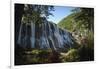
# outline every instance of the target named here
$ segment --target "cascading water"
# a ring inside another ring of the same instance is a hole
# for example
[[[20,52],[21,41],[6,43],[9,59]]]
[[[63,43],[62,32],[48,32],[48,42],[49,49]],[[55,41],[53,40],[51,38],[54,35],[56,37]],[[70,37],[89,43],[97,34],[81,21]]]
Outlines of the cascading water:
[[[18,37],[19,35],[18,40],[18,44],[23,47],[33,48],[46,49],[50,49],[51,47],[51,49],[56,51],[60,49],[67,48],[69,48],[73,46],[73,38],[70,32],[67,31],[58,27],[56,24],[49,22],[45,19],[40,23],[38,23],[38,24],[32,21],[28,25],[26,24],[21,24],[19,33]]]
[[[34,48],[35,40],[35,26],[34,22],[31,22],[31,47]]]

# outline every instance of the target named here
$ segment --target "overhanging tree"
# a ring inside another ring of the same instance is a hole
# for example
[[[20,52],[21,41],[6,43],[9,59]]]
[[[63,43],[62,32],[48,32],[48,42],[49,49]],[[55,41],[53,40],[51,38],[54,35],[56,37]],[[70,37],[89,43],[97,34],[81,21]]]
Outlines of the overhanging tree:
[[[73,10],[76,14],[74,17],[74,18],[76,22],[80,22],[81,24],[81,26],[83,26],[89,30],[92,31],[94,31],[94,9],[92,8],[76,8]]]

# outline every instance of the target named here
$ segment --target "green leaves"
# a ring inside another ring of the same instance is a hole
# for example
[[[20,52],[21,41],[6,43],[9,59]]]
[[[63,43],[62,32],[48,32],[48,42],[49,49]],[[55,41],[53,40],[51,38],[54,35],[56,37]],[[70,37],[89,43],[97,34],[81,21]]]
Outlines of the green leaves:
[[[78,50],[76,49],[70,49],[69,51],[65,53],[61,53],[61,57],[60,57],[63,63],[64,62],[74,62],[79,61],[79,57]]]
[[[54,15],[49,11],[54,11],[54,7],[53,6],[41,5],[26,5],[28,4],[24,5],[24,14],[22,18],[23,19],[24,17],[24,20],[21,20],[25,23],[26,22],[27,23],[31,23],[29,22],[34,21],[34,23],[41,23],[42,17],[47,18],[48,18],[49,15]]]
[[[88,34],[89,31],[94,32],[94,9],[92,8],[76,8],[72,10],[73,13],[68,16],[67,16],[62,20],[58,23],[58,26],[65,29],[75,33],[75,32],[79,35],[83,35],[81,36]]]
[[[85,27],[86,28],[93,31],[94,27],[93,28],[94,24],[94,9],[92,8],[82,8],[75,10],[77,11],[75,16],[74,17],[75,21],[77,22],[81,21],[81,26],[84,25]]]

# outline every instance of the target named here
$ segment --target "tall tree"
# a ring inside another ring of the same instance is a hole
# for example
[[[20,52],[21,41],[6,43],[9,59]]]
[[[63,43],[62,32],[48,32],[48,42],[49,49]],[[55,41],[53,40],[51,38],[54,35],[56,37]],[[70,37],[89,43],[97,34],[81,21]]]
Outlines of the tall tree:
[[[84,25],[86,29],[87,28],[89,30],[94,31],[94,9],[92,8],[75,8],[74,11],[76,14],[74,17],[74,18],[76,22],[80,22],[82,27],[83,24]]]
[[[49,12],[51,11],[54,11],[54,7],[53,6],[41,5],[32,5],[26,4],[24,8],[25,14],[24,12],[24,16],[26,19],[24,20],[29,21],[30,21],[35,19],[35,21],[39,21],[42,19],[39,18],[46,18],[47,19],[49,15],[51,15],[53,14]],[[37,23],[38,23],[39,22],[37,22]]]

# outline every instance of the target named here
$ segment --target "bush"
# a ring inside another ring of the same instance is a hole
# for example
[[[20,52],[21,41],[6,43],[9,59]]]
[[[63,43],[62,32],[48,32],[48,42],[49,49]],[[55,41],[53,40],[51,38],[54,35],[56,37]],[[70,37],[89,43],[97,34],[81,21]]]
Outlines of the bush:
[[[79,57],[78,50],[76,49],[71,49],[66,53],[65,53],[61,56],[62,62],[72,62],[79,61]]]
[[[37,64],[44,63],[48,62],[48,56],[50,52],[49,50],[42,50],[38,49],[40,50],[32,50],[31,53],[31,58],[32,56],[31,60],[33,64]]]
[[[85,38],[84,36],[84,39],[82,40],[84,40],[81,44],[79,49],[77,50],[79,50],[80,60],[81,61],[93,61],[94,59],[94,36],[93,32],[90,32],[90,30]]]

